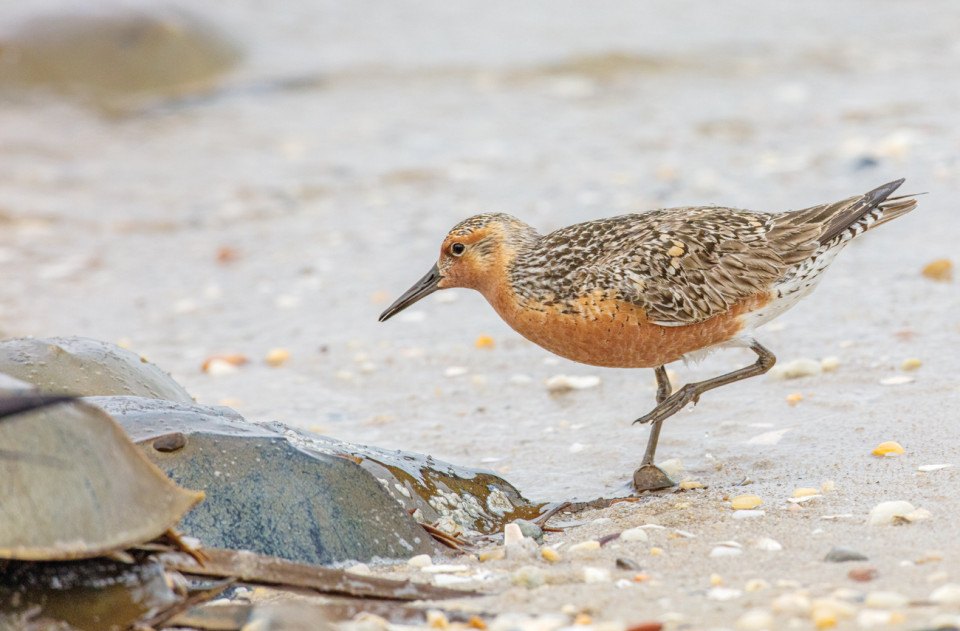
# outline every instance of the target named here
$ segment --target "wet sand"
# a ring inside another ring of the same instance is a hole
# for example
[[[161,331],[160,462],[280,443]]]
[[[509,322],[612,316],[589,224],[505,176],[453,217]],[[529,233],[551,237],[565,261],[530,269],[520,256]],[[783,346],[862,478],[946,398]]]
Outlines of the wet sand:
[[[799,208],[856,194],[897,177],[907,177],[906,192],[928,191],[917,211],[856,241],[839,257],[814,294],[758,336],[781,359],[838,357],[837,370],[795,380],[755,379],[711,393],[666,423],[658,456],[683,460],[685,474],[708,488],[666,495],[589,515],[613,520],[550,536],[573,542],[653,521],[698,535],[690,540],[657,530],[646,544],[616,544],[577,564],[506,560],[482,565],[494,595],[470,604],[488,610],[558,613],[564,604],[591,608],[592,619],[620,624],[681,613],[692,628],[730,628],[745,611],[802,589],[819,598],[840,589],[895,591],[917,602],[947,582],[960,582],[960,546],[942,535],[959,517],[957,468],[918,474],[918,465],[960,462],[958,360],[960,290],[921,277],[922,266],[942,256],[957,260],[960,72],[954,4],[813,3],[800,15],[738,2],[720,8],[667,2],[590,8],[470,4],[455,12],[441,3],[418,4],[417,14],[366,3],[304,5],[281,15],[265,15],[252,3],[197,5],[248,47],[248,59],[219,92],[197,100],[156,102],[118,119],[50,98],[10,98],[0,110],[0,260],[7,272],[0,287],[0,332],[4,335],[84,335],[126,344],[167,369],[202,403],[227,403],[252,420],[279,420],[346,440],[425,452],[461,464],[493,468],[535,499],[590,498],[622,490],[641,455],[647,432],[629,422],[653,407],[653,372],[595,369],[554,358],[510,332],[476,293],[454,290],[435,295],[385,325],[375,321],[381,310],[430,267],[446,229],[467,215],[492,209],[513,213],[545,232],[568,223],[655,207],[714,203],[764,210]],[[620,554],[636,558],[651,580],[618,590],[610,583],[583,585],[579,564],[606,567]],[[867,527],[866,514],[878,502],[902,499],[931,511],[930,519],[906,526]],[[836,544],[867,554],[880,577],[862,585],[847,579],[848,564],[825,564],[821,558]],[[753,361],[745,352],[723,351],[694,366],[672,366],[681,381],[704,378]],[[556,374],[597,375],[600,386],[559,395],[549,393],[543,382]],[[745,492],[764,498],[764,517],[737,521],[723,499]],[[508,588],[510,573],[521,564],[543,564],[550,587]],[[252,360],[233,374],[211,375],[200,370],[206,357],[239,352]],[[919,628],[950,608],[902,606],[903,628]],[[796,487],[818,487],[828,479],[836,489],[802,505],[786,502]],[[900,458],[876,458],[869,452],[884,440],[898,440],[907,450]],[[711,573],[743,594],[719,601],[709,595]],[[709,558],[717,541],[742,543],[738,556]],[[277,346],[290,350],[291,360],[274,369],[262,359]],[[775,538],[784,548],[775,554],[750,547],[761,537]],[[750,578],[764,578],[769,589],[744,592]],[[922,367],[905,373],[901,363],[920,358]],[[493,348],[476,348],[480,335],[493,338]],[[885,386],[882,381],[906,376],[912,382]],[[867,604],[854,602],[850,626]],[[797,629],[813,625],[806,610]]]

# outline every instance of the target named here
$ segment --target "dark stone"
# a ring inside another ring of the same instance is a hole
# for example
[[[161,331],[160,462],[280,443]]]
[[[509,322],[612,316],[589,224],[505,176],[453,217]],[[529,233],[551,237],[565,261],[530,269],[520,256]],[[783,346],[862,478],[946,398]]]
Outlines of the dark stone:
[[[306,451],[269,428],[245,422],[236,412],[224,407],[208,407],[135,397],[92,397],[85,400],[104,409],[118,421],[149,458],[179,484],[206,492],[206,499],[181,521],[179,528],[208,546],[250,550],[299,562],[328,564],[350,560],[367,561],[377,558],[406,558],[420,553],[435,554],[439,551],[434,541],[386,491],[380,482],[349,458]],[[185,437],[183,448],[166,452],[153,449],[156,439],[178,433]]]
[[[57,337],[53,338],[23,338],[0,341],[0,372],[34,385],[42,394],[70,394],[80,396],[125,395],[163,399],[188,403],[193,401],[192,397],[166,373],[140,356],[111,344],[93,339],[77,337]]]
[[[639,563],[631,559],[623,557],[618,557],[615,562],[617,569],[631,571],[641,571],[642,568]]]
[[[824,559],[825,562],[829,562],[838,563],[852,561],[864,561],[868,560],[868,557],[854,550],[843,547],[833,547],[827,554]]]
[[[186,446],[187,441],[185,435],[179,432],[175,432],[158,437],[152,442],[152,446],[155,450],[168,453],[179,450]]]

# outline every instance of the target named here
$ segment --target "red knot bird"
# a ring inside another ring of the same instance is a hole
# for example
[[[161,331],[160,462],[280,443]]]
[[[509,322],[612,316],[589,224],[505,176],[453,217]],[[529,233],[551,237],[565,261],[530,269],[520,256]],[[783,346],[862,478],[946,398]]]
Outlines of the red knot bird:
[[[786,311],[813,290],[827,267],[848,242],[864,232],[913,210],[917,204],[912,195],[890,196],[905,181],[900,179],[855,197],[795,211],[768,213],[721,207],[679,207],[625,215],[567,226],[545,235],[507,213],[476,214],[456,225],[442,242],[438,263],[379,317],[382,322],[436,290],[456,287],[477,289],[506,323],[527,339],[564,358],[593,366],[654,369],[657,383],[656,408],[634,422],[651,424],[647,448],[633,479],[636,490],[653,490],[674,484],[653,462],[663,421],[710,390],[767,372],[776,363],[775,355],[752,337],[755,329]],[[665,364],[694,357],[719,347],[747,347],[757,355],[755,364],[702,381],[687,384],[673,393]]]

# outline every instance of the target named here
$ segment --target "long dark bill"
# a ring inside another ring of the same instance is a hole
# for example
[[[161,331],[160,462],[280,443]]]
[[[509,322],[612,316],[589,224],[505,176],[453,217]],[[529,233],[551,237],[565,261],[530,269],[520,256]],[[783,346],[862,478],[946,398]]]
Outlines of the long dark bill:
[[[401,296],[379,316],[379,321],[383,322],[421,299],[439,289],[438,284],[441,278],[437,265],[435,264],[430,271]]]

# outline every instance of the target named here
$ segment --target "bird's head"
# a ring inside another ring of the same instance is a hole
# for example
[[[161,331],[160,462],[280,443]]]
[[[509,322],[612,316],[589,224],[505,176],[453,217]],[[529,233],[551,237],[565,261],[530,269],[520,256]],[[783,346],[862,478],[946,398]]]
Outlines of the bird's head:
[[[504,281],[507,268],[520,249],[535,241],[539,236],[530,226],[509,215],[500,213],[486,213],[473,216],[457,224],[446,236],[441,244],[439,258],[432,269],[382,313],[379,320],[383,322],[436,290],[456,287],[471,288],[485,294],[493,290],[497,283]]]

